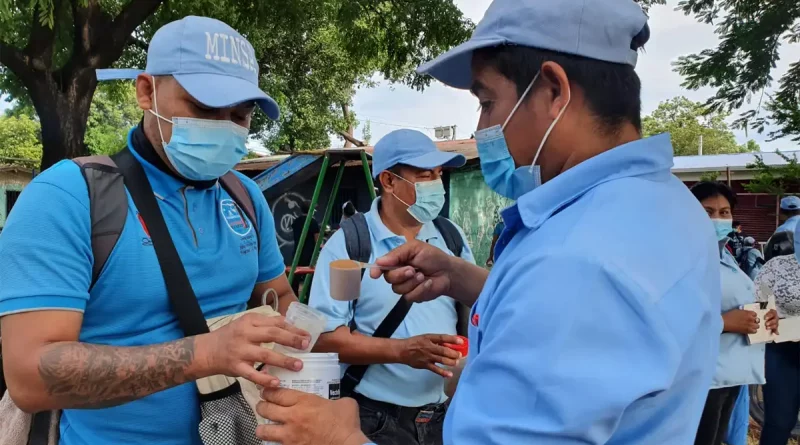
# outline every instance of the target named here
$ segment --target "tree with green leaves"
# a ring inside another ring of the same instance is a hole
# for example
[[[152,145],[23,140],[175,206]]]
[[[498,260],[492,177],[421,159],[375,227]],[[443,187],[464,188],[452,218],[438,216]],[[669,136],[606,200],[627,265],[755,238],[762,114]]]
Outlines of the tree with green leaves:
[[[343,106],[351,103],[355,88],[367,85],[377,71],[391,82],[402,82],[416,88],[424,88],[431,79],[416,74],[413,69],[418,64],[467,39],[473,25],[450,0],[269,0],[250,2],[231,0],[197,0],[178,2],[159,0],[0,0],[0,92],[25,106],[32,105],[40,121],[43,150],[42,167],[48,167],[62,158],[83,155],[89,151],[84,141],[92,100],[97,84],[95,69],[111,67],[144,67],[149,38],[164,24],[188,15],[201,15],[221,19],[242,33],[253,45],[258,56],[262,86],[280,105],[283,113],[279,121],[271,122],[258,113],[252,132],[272,150],[318,148],[328,146],[328,134],[346,130],[354,124],[355,115],[342,113]]]
[[[733,133],[727,125],[726,120],[729,116],[728,112],[711,110],[704,104],[692,101],[684,97],[677,97],[660,103],[654,112],[644,118],[642,124],[644,137],[666,132],[670,133],[676,156],[698,154],[702,143],[702,154],[741,153],[759,151],[759,146],[755,141],[751,140],[744,144],[738,144]]]
[[[756,155],[756,162],[746,167],[754,171],[754,177],[745,186],[746,190],[753,193],[767,193],[781,196],[800,193],[800,164],[797,159],[796,155],[789,156],[777,150],[777,154],[787,163],[783,165],[772,166],[765,163],[762,156]]]
[[[39,127],[38,122],[26,115],[18,116],[4,116],[0,117],[0,164],[12,164],[32,168],[38,165],[38,161],[41,157],[42,153],[42,146],[39,140]]]
[[[720,42],[717,47],[682,57],[675,64],[677,70],[684,78],[683,86],[692,90],[709,86],[716,89],[716,93],[706,102],[710,110],[732,112],[753,101],[756,108],[743,112],[734,123],[735,128],[757,130],[760,134],[769,126],[776,128],[766,133],[770,141],[782,138],[800,141],[800,60],[793,61],[778,82],[776,89],[773,83],[773,74],[780,56],[780,50],[783,45],[800,43],[800,3],[796,0],[682,0],[677,2],[677,8],[687,15],[694,15],[698,21],[715,26]],[[646,8],[656,4],[672,4],[664,0],[640,0]]]

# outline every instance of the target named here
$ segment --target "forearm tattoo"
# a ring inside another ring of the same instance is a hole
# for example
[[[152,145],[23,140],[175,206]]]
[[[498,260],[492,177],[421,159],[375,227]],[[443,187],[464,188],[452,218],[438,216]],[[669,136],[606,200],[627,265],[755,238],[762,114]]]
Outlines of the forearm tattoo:
[[[138,347],[116,347],[73,342],[55,344],[48,347],[40,358],[39,373],[49,395],[70,408],[100,408],[119,405],[195,379],[187,373],[195,358],[195,341],[193,336],[176,341],[157,345]]]

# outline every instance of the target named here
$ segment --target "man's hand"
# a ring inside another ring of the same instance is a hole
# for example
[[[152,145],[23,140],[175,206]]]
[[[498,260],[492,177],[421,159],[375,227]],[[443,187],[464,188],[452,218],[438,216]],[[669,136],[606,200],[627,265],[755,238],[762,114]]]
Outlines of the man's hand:
[[[452,367],[456,365],[461,354],[443,345],[446,343],[455,344],[461,344],[462,340],[458,337],[453,335],[431,334],[417,336],[402,340],[398,343],[398,361],[402,363],[417,369],[427,369],[443,377],[448,378],[452,377],[452,372],[437,366],[437,363]]]
[[[727,332],[743,334],[755,334],[759,328],[759,321],[756,313],[752,311],[738,309],[734,309],[727,312],[722,315],[724,326],[723,331]]]
[[[208,362],[208,368],[212,371],[211,375],[222,374],[229,376],[242,377],[264,387],[279,385],[279,380],[265,373],[257,371],[253,366],[257,363],[264,363],[267,367],[274,366],[296,371],[302,369],[302,362],[261,346],[262,343],[274,343],[302,350],[307,347],[310,337],[308,333],[288,324],[282,316],[267,316],[251,313],[243,316],[223,327],[207,335],[204,345],[207,349],[203,351]]]
[[[258,426],[256,434],[259,439],[290,445],[363,445],[370,442],[360,430],[359,410],[358,405],[353,399],[347,398],[333,401],[324,399],[315,395],[283,388],[265,389],[262,393],[263,401],[258,403],[256,410],[260,416],[278,423]]]
[[[394,292],[403,296],[409,300],[419,302],[432,300],[442,295],[447,295],[451,285],[449,272],[451,256],[440,249],[426,243],[417,240],[413,240],[404,244],[376,261],[377,265],[387,267],[400,267],[393,270],[382,270],[378,268],[370,268],[370,275],[374,280],[383,275],[391,285]]]
[[[776,336],[778,333],[779,320],[778,315],[775,309],[771,309],[766,313],[765,318],[765,324],[766,328],[773,332]]]

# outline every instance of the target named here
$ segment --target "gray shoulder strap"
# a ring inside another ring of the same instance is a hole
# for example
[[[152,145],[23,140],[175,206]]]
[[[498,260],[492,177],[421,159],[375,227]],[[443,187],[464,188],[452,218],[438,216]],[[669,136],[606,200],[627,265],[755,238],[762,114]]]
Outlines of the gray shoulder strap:
[[[107,156],[89,156],[72,159],[80,168],[87,185],[90,205],[91,233],[91,244],[93,259],[92,279],[90,289],[94,286],[100,275],[123,230],[128,210],[128,203],[123,178],[113,160]]]

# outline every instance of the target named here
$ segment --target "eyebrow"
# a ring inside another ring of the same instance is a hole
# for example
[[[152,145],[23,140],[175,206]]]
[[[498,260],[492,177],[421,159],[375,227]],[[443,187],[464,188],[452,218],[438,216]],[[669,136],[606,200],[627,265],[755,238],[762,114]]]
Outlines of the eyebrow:
[[[486,90],[486,87],[478,80],[474,80],[470,88],[470,90],[472,94],[477,96],[480,92]]]

